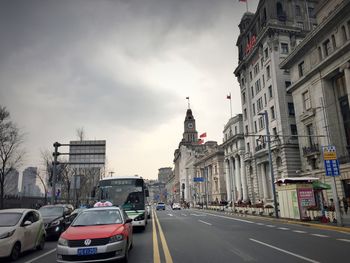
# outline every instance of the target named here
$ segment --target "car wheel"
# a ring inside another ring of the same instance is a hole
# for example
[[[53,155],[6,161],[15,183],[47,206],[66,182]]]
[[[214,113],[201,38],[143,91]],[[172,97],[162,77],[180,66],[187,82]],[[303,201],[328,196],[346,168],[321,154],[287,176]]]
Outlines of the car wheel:
[[[45,238],[44,234],[41,238],[41,239],[39,243],[36,248],[38,249],[36,250],[43,250],[45,246]]]
[[[14,261],[18,259],[20,255],[21,247],[20,243],[18,242],[16,242],[13,247],[11,252],[10,257],[11,261]]]

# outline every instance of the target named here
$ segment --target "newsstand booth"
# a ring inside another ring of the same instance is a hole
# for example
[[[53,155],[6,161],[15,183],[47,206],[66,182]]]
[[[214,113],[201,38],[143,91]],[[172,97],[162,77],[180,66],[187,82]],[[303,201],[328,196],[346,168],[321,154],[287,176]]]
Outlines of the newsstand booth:
[[[279,179],[275,182],[278,195],[280,213],[280,217],[285,218],[303,220],[308,220],[307,208],[311,206],[315,206],[315,200],[313,186],[313,182],[318,180],[318,178],[308,177],[289,177]]]

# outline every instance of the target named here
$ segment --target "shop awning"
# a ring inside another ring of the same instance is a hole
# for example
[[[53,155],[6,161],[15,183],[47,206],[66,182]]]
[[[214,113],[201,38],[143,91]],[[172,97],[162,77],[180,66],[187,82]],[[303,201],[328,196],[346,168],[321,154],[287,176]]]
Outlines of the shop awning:
[[[319,182],[321,181],[314,181],[312,184],[314,189],[325,190],[331,189],[331,186],[325,183]]]

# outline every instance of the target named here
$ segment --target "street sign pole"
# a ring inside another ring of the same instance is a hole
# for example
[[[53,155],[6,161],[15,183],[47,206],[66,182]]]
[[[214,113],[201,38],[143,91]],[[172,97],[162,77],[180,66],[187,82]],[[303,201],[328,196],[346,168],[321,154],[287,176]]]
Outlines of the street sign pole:
[[[339,202],[336,184],[335,176],[339,176],[340,174],[339,163],[337,159],[336,150],[335,146],[327,145],[329,146],[323,146],[323,152],[324,162],[325,166],[326,176],[331,176],[332,178],[331,182],[334,205],[336,214],[337,224],[339,226],[343,226],[342,218],[340,210]]]

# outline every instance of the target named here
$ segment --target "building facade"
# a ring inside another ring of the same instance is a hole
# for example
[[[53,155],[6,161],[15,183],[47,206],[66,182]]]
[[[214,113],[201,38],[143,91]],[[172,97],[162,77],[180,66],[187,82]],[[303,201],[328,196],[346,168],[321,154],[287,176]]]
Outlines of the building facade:
[[[350,86],[350,1],[333,0],[335,1],[320,1],[316,14],[318,25],[293,51],[281,64],[282,69],[290,70],[292,84],[287,90],[293,96],[298,134],[304,136],[299,138],[300,154],[302,156],[300,174],[306,176],[315,176],[325,183],[330,183],[332,178],[326,177],[323,161],[322,146],[335,145],[340,165],[341,176],[336,177],[336,186],[339,197],[345,197],[350,200],[350,110],[349,106]],[[326,198],[333,198],[330,189],[326,193]]]
[[[19,172],[15,169],[14,169],[5,177],[4,184],[4,194],[7,195],[11,195],[13,196],[18,195],[19,191],[18,187],[19,179]]]
[[[40,188],[37,184],[37,178],[38,168],[36,167],[28,167],[23,171],[22,178],[22,186],[21,191],[22,195],[27,196],[42,196],[42,193]]]
[[[241,159],[243,155],[239,156],[236,166],[241,165],[240,173],[248,171],[249,176],[253,178],[252,192],[255,200],[261,199],[269,203],[272,199],[272,185],[269,167],[267,140],[271,140],[272,150],[272,164],[277,178],[292,176],[296,176],[301,164],[298,143],[297,132],[293,99],[291,94],[287,93],[287,89],[291,84],[289,71],[280,69],[279,65],[306,35],[317,23],[314,14],[315,6],[318,1],[306,0],[289,1],[285,0],[260,0],[255,14],[247,12],[243,16],[239,25],[240,33],[236,44],[239,51],[239,61],[234,73],[240,85],[243,119],[243,132],[245,136],[245,148],[244,163]],[[241,181],[241,193],[237,190],[237,199],[248,198],[248,189]],[[267,138],[265,118],[267,113],[271,137]],[[235,181],[238,186],[240,181]]]

